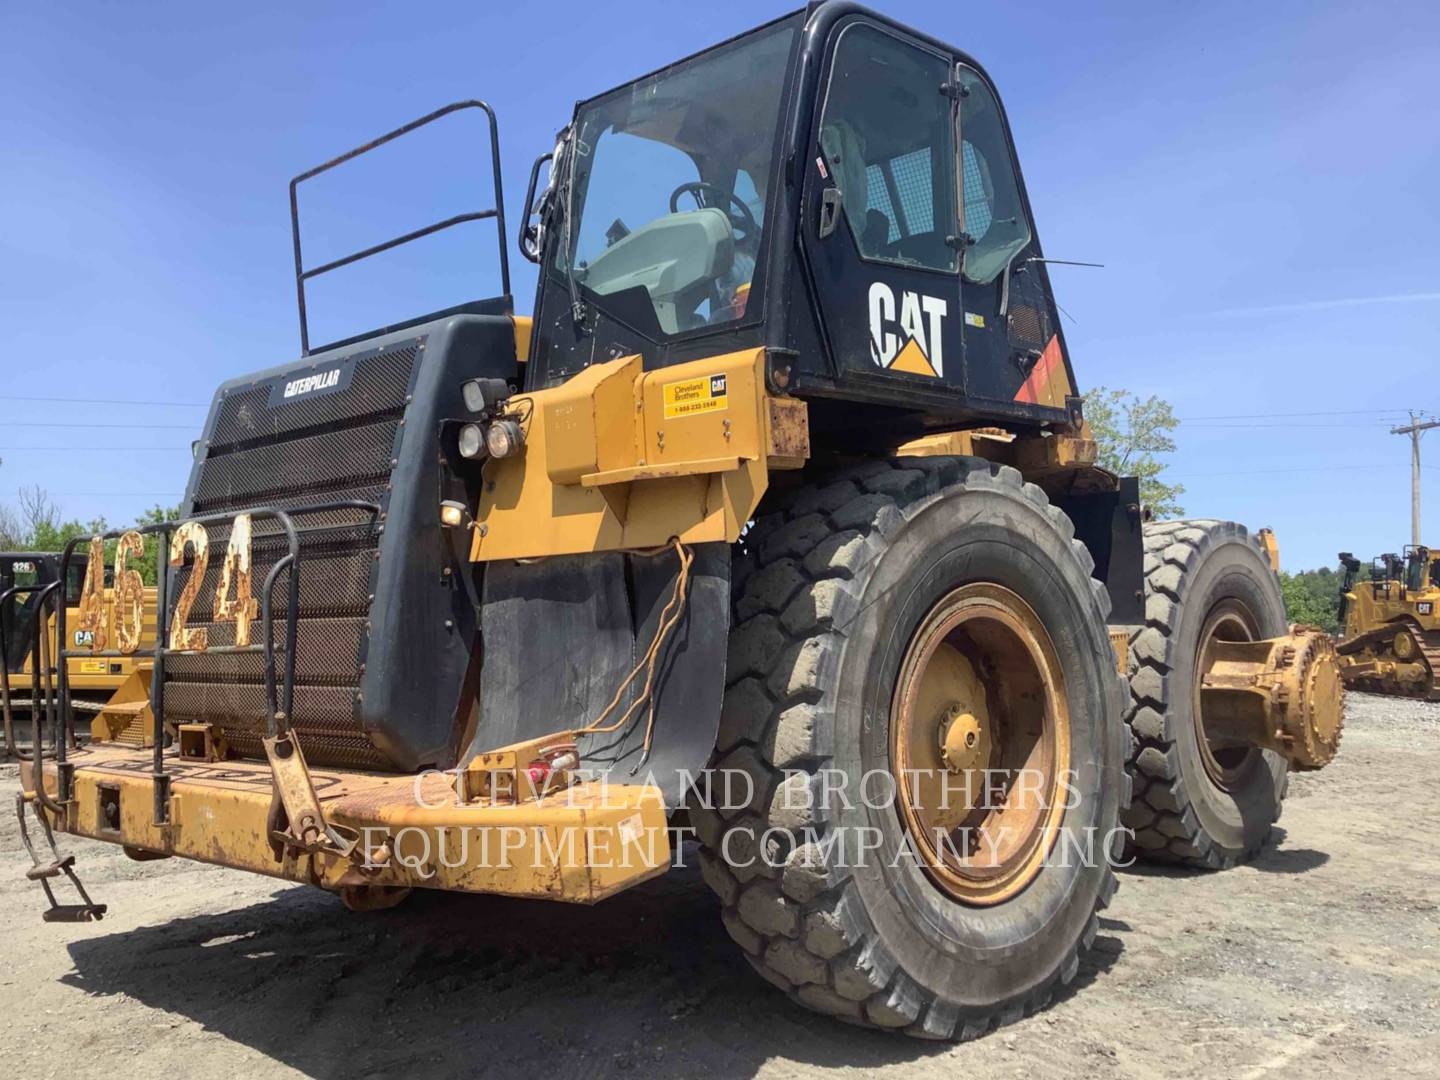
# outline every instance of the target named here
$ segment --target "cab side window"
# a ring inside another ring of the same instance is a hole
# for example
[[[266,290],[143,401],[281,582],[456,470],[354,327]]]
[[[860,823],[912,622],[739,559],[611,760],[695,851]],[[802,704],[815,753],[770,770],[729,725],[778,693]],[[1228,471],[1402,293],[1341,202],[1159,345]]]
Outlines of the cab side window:
[[[947,238],[955,235],[956,190],[951,102],[940,90],[948,80],[949,62],[873,27],[857,24],[844,30],[836,49],[820,130],[820,149],[828,171],[840,191],[844,215],[863,257],[950,272],[956,271],[957,255]]]
[[[963,266],[964,278],[979,285],[993,281],[1031,241],[1033,234],[1022,201],[1003,118],[994,95],[976,72],[961,68],[957,78],[962,89],[961,108],[963,229],[970,239]]]

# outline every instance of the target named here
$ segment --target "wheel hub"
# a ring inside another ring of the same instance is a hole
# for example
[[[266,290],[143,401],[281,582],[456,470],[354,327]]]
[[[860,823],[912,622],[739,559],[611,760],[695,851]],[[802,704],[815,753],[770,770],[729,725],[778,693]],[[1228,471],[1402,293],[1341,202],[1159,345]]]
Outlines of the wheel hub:
[[[976,583],[958,588],[938,602],[915,632],[902,661],[891,712],[891,756],[901,817],[925,872],[942,891],[962,902],[988,906],[1010,898],[1034,879],[1053,845],[1064,809],[1061,785],[1070,759],[1070,733],[1063,674],[1055,648],[1038,616],[1016,593],[995,584]]]
[[[1329,763],[1337,752],[1343,728],[1344,691],[1333,643],[1327,634],[1315,627],[1296,626],[1285,636],[1259,641],[1218,642],[1206,649],[1207,666],[1202,673],[1200,690],[1207,734],[1218,743],[1264,748],[1283,755],[1295,769],[1318,769]]]
[[[981,721],[973,713],[965,712],[960,704],[956,702],[946,713],[940,725],[940,742],[942,759],[952,774],[963,774],[977,767],[981,762],[988,759],[990,748],[990,740]]]

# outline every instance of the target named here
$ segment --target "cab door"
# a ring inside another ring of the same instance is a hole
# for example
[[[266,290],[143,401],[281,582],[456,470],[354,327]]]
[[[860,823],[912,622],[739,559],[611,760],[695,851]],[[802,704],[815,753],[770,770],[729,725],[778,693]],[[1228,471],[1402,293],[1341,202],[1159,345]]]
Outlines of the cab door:
[[[1040,410],[1064,410],[1075,389],[1046,271],[1040,253],[1006,119],[997,95],[979,71],[960,63],[954,77],[960,109],[963,261],[962,266],[963,313],[969,394],[973,400]]]
[[[951,57],[900,33],[860,18],[844,24],[835,36],[821,83],[820,101],[810,142],[802,204],[801,241],[814,283],[832,356],[841,379],[893,381],[934,390],[937,383],[962,391],[966,382],[960,297],[956,111]]]

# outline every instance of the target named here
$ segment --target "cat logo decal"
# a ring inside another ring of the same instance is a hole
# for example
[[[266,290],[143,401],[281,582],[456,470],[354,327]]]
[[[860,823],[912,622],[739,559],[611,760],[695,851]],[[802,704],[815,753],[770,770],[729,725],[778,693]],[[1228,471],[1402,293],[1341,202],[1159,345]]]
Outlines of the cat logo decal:
[[[870,357],[880,367],[934,378],[943,377],[943,331],[949,305],[945,299],[902,289],[898,296],[887,283],[876,281],[869,288]]]

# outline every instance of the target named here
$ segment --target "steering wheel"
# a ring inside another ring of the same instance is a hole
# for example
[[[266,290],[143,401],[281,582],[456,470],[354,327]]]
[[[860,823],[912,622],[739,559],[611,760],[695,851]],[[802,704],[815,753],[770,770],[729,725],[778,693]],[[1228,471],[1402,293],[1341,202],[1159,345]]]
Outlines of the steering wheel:
[[[734,194],[725,191],[717,185],[702,181],[694,181],[680,184],[672,193],[669,200],[670,213],[679,213],[679,197],[687,193],[693,196],[698,208],[721,208],[729,220],[733,230],[735,243],[740,246],[752,244],[759,236],[759,226],[750,208]]]

